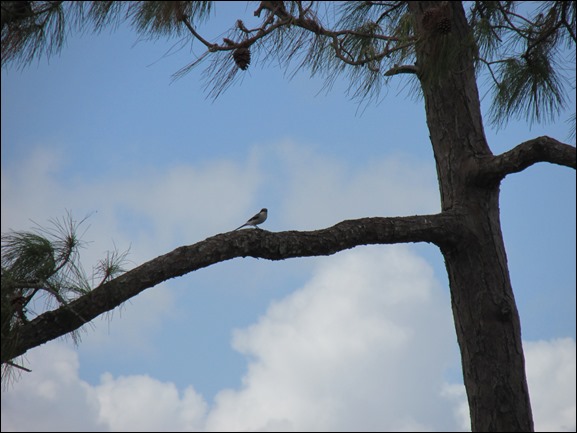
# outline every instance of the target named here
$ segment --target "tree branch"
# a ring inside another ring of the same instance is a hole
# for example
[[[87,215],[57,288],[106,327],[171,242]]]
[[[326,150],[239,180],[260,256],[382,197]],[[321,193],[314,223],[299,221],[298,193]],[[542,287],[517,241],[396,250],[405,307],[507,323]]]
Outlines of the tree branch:
[[[18,369],[20,369],[27,372],[32,372],[32,370],[24,367],[18,364],[14,363],[10,361],[9,360],[6,364],[12,367],[14,367]]]
[[[521,143],[511,150],[503,154],[491,158],[482,162],[478,174],[477,180],[483,184],[499,182],[508,174],[517,173],[538,162],[548,162],[569,167],[575,169],[577,156],[576,148],[572,146],[558,141],[548,136],[543,136]]]
[[[278,28],[290,24],[291,20],[287,18],[280,20],[273,24],[273,20],[274,16],[270,15],[261,26],[257,29],[246,31],[247,33],[257,32],[255,36],[245,39],[240,42],[235,42],[229,39],[224,38],[224,44],[220,45],[211,43],[202,37],[199,33],[195,31],[191,24],[189,19],[185,16],[181,19],[193,36],[196,38],[207,47],[209,52],[224,51],[232,51],[237,48],[250,46],[260,39],[261,39],[271,33]]]
[[[165,281],[217,263],[239,257],[252,257],[273,260],[283,260],[289,258],[329,255],[361,245],[415,242],[428,242],[447,247],[457,242],[463,232],[458,216],[450,213],[431,215],[388,218],[378,217],[344,221],[329,228],[309,232],[289,231],[276,233],[257,229],[223,233],[189,246],[182,246],[169,253],[154,259],[108,282],[62,307],[45,313],[15,330],[15,339],[2,347],[1,362],[5,363],[24,354],[28,350],[74,331],[101,314],[113,309],[146,289]]]
[[[412,38],[403,44],[398,37],[369,33],[357,30],[331,30],[326,28],[315,19],[310,17],[306,17],[306,13],[310,7],[302,10],[302,5],[299,6],[299,16],[292,16],[280,2],[263,1],[253,15],[259,17],[264,9],[270,12],[260,27],[253,29],[246,29],[242,21],[238,20],[236,26],[247,35],[257,33],[252,36],[237,42],[227,38],[223,39],[223,44],[212,43],[204,38],[194,29],[186,15],[181,19],[193,36],[206,46],[209,52],[226,51],[232,51],[240,47],[249,47],[279,28],[289,26],[296,26],[313,33],[329,38],[336,57],[351,66],[363,66],[390,56],[395,52],[408,48],[416,43],[416,39]],[[362,58],[355,59],[345,48],[346,37],[363,37],[391,42],[398,42],[397,46],[391,47],[387,46],[384,50]],[[406,68],[402,73],[414,73]],[[279,18],[275,23],[274,17]]]
[[[413,65],[394,65],[394,66],[383,74],[386,76],[392,76],[400,74],[418,74],[418,70],[417,66]]]
[[[181,19],[181,20],[186,26],[194,37],[196,38],[207,47],[209,52],[214,52],[217,46],[217,45],[211,43],[204,39],[201,35],[197,33],[191,24],[189,18],[185,16],[184,15]]]

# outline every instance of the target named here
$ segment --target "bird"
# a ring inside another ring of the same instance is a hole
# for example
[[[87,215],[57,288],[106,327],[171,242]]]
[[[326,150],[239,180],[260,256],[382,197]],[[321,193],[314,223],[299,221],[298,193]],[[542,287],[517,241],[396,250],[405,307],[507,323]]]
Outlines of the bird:
[[[244,224],[232,231],[240,230],[239,229],[246,226],[254,226],[255,228],[259,228],[256,226],[262,223],[267,219],[267,215],[268,211],[266,208],[262,208],[260,212],[255,215],[251,218]]]

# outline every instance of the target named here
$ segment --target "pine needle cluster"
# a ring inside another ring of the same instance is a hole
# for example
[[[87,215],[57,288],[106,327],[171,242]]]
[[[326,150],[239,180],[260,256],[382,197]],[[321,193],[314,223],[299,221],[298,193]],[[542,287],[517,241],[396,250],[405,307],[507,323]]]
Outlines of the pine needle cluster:
[[[434,65],[421,65],[421,77],[443,77],[441,67],[451,68],[452,60],[460,55],[463,44],[474,46],[479,74],[487,72],[494,95],[491,113],[492,120],[498,127],[511,118],[525,117],[528,121],[544,121],[554,119],[566,104],[566,95],[571,85],[559,60],[575,63],[576,29],[576,2],[544,2],[483,1],[467,2],[467,19],[472,31],[473,41],[460,41],[452,36],[453,25],[448,2],[432,2],[422,19],[426,32],[420,34],[407,6],[409,2],[391,1],[303,2],[299,1],[262,1],[251,16],[239,18],[214,41],[203,37],[199,29],[219,5],[210,1],[169,1],[129,2],[109,1],[66,2],[37,1],[2,1],[2,66],[12,64],[23,66],[44,55],[51,56],[61,51],[66,37],[74,31],[99,31],[126,22],[145,38],[176,37],[200,45],[205,51],[175,74],[174,78],[181,78],[198,65],[208,62],[204,75],[209,97],[217,97],[251,67],[273,62],[286,68],[290,76],[303,69],[326,78],[325,86],[328,90],[341,75],[349,76],[349,95],[360,100],[377,99],[382,88],[392,76],[402,74],[415,82],[420,70],[415,63],[415,50],[424,37],[439,37],[439,53]]]
[[[1,347],[3,353],[10,353],[11,347],[19,337],[19,328],[25,325],[44,312],[59,307],[69,307],[70,302],[124,272],[123,267],[127,253],[109,252],[94,268],[89,278],[81,265],[79,251],[85,245],[78,233],[86,218],[80,221],[75,221],[69,212],[66,217],[59,219],[51,219],[47,228],[38,225],[31,231],[12,231],[1,235]],[[11,363],[2,365],[2,379],[6,378],[17,364]],[[79,337],[78,333],[72,333],[71,336],[76,343]]]

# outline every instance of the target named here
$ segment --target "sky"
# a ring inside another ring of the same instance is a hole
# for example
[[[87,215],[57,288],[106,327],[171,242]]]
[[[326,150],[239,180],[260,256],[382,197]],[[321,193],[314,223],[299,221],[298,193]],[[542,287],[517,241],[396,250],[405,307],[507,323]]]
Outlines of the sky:
[[[323,81],[303,70],[292,78],[275,63],[263,65],[256,59],[235,84],[216,100],[208,99],[202,67],[173,82],[172,75],[202,52],[200,45],[182,48],[179,39],[146,41],[122,25],[116,31],[70,36],[60,55],[41,60],[24,69],[2,69],[1,134],[2,231],[27,230],[70,212],[77,221],[89,216],[82,231],[86,245],[81,251],[83,265],[88,271],[110,250],[128,251],[128,269],[175,249],[236,228],[265,206],[270,214],[262,228],[271,231],[323,229],[348,218],[436,213],[441,207],[422,101],[410,95],[405,81],[393,79],[376,102],[362,105],[348,98],[346,77],[324,92]],[[359,247],[327,257],[294,259],[277,262],[245,258],[220,263],[153,287],[81,329],[81,344],[62,338],[28,351],[23,362],[30,370],[2,390],[1,431],[468,431],[470,427],[445,269],[439,250],[427,244]],[[504,180],[501,190],[501,219],[511,277],[520,314],[530,393],[537,431],[576,431],[575,170],[541,163]],[[514,120],[498,131],[486,121],[486,135],[495,155],[534,137],[547,135],[574,145],[569,133],[569,110],[552,123],[541,125]],[[252,14],[251,7],[218,4],[215,17],[203,28],[208,35],[219,35],[243,13]],[[575,105],[575,90],[567,95],[570,107]],[[481,101],[486,119],[490,100]]]

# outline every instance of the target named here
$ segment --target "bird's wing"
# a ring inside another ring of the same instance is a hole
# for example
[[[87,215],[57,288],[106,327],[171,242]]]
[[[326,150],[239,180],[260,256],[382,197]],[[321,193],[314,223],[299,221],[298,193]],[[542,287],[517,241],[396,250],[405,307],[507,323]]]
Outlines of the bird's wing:
[[[260,214],[260,212],[258,213],[252,217],[247,221],[247,224],[259,220]]]

